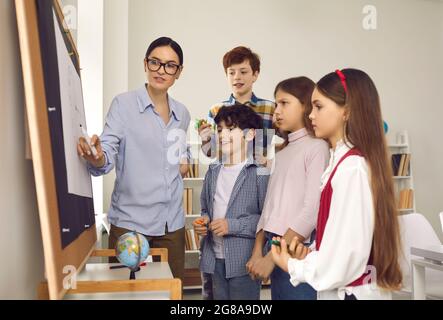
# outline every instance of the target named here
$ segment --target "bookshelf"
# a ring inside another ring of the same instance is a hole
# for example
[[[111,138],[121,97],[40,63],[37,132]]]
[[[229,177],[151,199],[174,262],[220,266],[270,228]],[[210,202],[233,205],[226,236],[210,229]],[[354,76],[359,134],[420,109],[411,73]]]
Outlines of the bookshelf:
[[[187,232],[187,237],[185,251],[185,270],[183,286],[184,290],[197,289],[202,288],[201,279],[201,274],[199,268],[200,255],[199,246],[199,239],[193,232],[193,221],[201,216],[201,211],[200,198],[207,166],[203,161],[199,161],[205,156],[201,152],[201,143],[197,141],[191,141],[187,143],[191,147],[192,161],[190,174],[183,179],[184,185],[184,195],[183,200],[185,215],[185,225]]]
[[[393,168],[394,174],[393,178],[396,197],[397,208],[400,214],[404,214],[416,212],[416,206],[413,173],[412,163],[413,159],[409,141],[408,132],[404,130],[396,133],[395,137],[392,136],[388,137],[388,146],[391,158],[391,164]]]

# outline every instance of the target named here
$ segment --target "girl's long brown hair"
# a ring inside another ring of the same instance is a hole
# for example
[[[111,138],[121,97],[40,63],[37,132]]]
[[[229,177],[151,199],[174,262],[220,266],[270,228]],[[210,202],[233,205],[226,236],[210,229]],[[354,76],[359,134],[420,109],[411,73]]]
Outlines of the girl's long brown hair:
[[[312,110],[311,98],[315,87],[315,82],[308,78],[304,76],[295,77],[284,80],[277,84],[274,93],[274,99],[278,91],[282,91],[291,95],[297,98],[304,107],[303,123],[310,136],[315,137],[315,135],[312,124],[311,119],[310,121],[309,116]],[[289,132],[283,131],[277,128],[275,128],[279,133],[279,135],[285,139],[285,146],[288,142],[288,136]]]
[[[400,237],[398,221],[398,212],[396,207],[393,182],[392,178],[393,173],[388,154],[383,125],[379,96],[376,88],[372,80],[365,72],[354,69],[341,70],[346,77],[347,93],[337,73],[333,72],[323,77],[317,84],[318,91],[339,105],[348,108],[349,117],[345,127],[345,142],[348,141],[360,150],[368,163],[370,171],[370,181],[373,199],[375,218],[374,232],[372,246],[372,263],[376,269],[377,283],[380,287],[388,289],[399,289],[402,281],[402,276],[398,260],[400,252]]]

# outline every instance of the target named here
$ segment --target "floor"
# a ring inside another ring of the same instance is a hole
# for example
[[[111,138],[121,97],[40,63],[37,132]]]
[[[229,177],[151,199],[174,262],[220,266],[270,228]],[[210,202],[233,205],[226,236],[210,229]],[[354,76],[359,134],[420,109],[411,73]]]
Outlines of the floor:
[[[202,298],[201,289],[194,289],[190,290],[185,290],[184,292],[183,299],[186,300],[202,300]],[[271,292],[270,287],[265,287],[261,289],[260,301],[261,300],[271,300]]]

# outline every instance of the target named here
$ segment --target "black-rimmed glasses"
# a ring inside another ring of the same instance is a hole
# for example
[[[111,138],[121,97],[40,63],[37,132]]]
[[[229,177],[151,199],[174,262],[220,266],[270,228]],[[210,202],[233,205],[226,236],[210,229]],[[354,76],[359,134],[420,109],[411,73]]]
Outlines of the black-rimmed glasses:
[[[153,72],[159,71],[161,67],[163,67],[166,74],[171,75],[175,75],[178,71],[180,68],[180,66],[174,63],[170,62],[163,63],[158,60],[154,59],[146,58],[147,64],[148,69]]]

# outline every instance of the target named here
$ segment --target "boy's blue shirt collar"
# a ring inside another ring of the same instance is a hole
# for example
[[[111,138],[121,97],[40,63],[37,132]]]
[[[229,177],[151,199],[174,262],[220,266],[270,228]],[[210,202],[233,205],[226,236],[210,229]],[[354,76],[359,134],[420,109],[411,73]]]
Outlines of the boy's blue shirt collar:
[[[146,83],[136,91],[139,108],[140,113],[143,113],[146,109],[150,107],[153,108],[154,106],[152,100],[149,95],[146,87]],[[170,110],[170,116],[173,115],[177,121],[180,121],[179,113],[177,112],[177,108],[175,103],[173,99],[171,98],[169,94],[168,93],[167,99],[168,97],[168,102]]]

